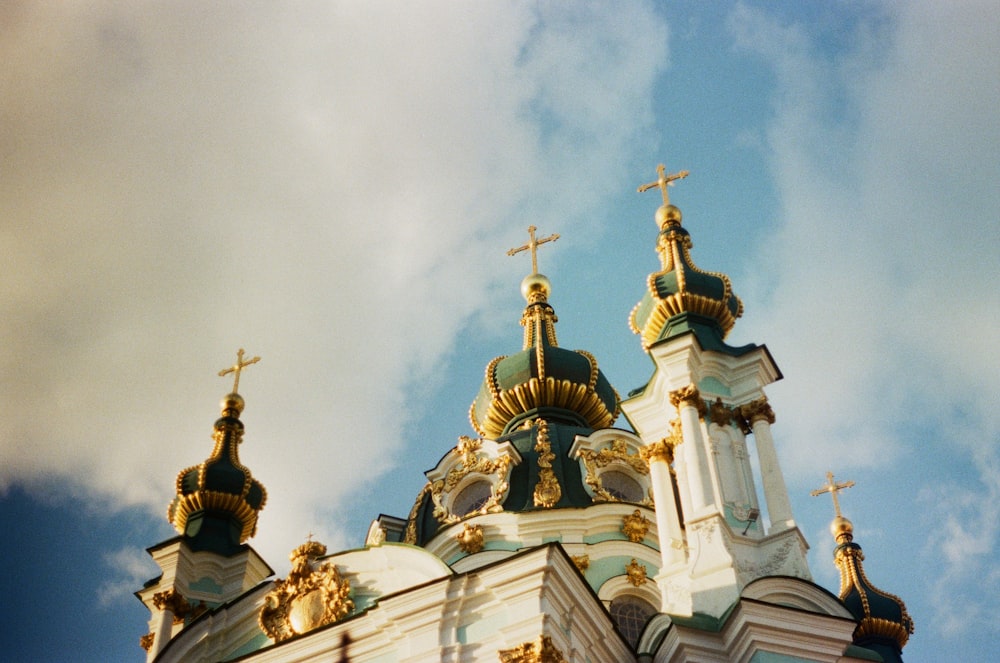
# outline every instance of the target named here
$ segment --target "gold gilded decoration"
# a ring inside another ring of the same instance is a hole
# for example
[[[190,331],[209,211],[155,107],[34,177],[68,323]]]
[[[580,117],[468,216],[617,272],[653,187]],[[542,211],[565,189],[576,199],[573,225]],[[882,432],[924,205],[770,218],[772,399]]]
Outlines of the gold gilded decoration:
[[[895,595],[875,588],[865,575],[861,562],[864,558],[861,548],[855,544],[838,546],[835,555],[835,563],[839,569],[841,582],[840,597],[843,601],[854,589],[860,598],[864,615],[855,630],[854,636],[856,641],[863,636],[873,636],[888,637],[894,639],[902,650],[914,630],[914,624],[902,599]],[[871,592],[896,603],[900,610],[900,623],[880,617],[872,616],[868,593]],[[848,534],[846,540],[849,544],[852,536]],[[831,490],[832,495],[837,494]]]
[[[532,263],[532,274],[538,274],[537,261],[537,247],[544,243],[557,241],[561,237],[557,234],[553,234],[547,237],[540,239],[536,239],[535,234],[536,226],[532,225],[528,227],[529,238],[529,242],[520,247],[509,249],[507,253],[508,256],[513,256],[523,251],[530,251]]]
[[[462,435],[456,448],[462,458],[461,464],[449,470],[444,479],[435,481],[431,488],[431,496],[435,506],[433,514],[442,524],[451,524],[459,521],[464,517],[497,512],[504,510],[500,504],[509,487],[507,480],[511,457],[506,455],[492,460],[481,452],[482,440]],[[479,509],[463,515],[452,513],[445,504],[445,496],[450,493],[470,474],[478,474],[486,476],[494,476],[498,479],[491,483],[491,495]]]
[[[685,178],[690,174],[686,169],[673,174],[667,175],[664,163],[657,166],[658,180],[638,187],[638,192],[642,193],[653,188],[660,188],[664,206],[670,205],[669,198],[668,187],[673,186],[675,181]]]
[[[590,562],[589,555],[585,554],[575,555],[571,556],[572,561],[581,574],[586,572],[589,567]]]
[[[623,524],[621,530],[631,542],[639,543],[643,541],[651,525],[651,521],[640,514],[642,513],[637,509],[631,514],[623,517]]]
[[[260,357],[256,356],[246,361],[243,360],[244,353],[244,349],[240,348],[237,353],[237,362],[229,368],[224,369],[219,372],[219,376],[223,377],[231,373],[234,373],[234,385],[232,391],[233,395],[238,393],[240,375],[243,369],[250,365],[254,364],[260,361]]]
[[[679,412],[682,407],[691,406],[696,408],[700,418],[704,418],[707,413],[707,408],[701,397],[698,389],[693,383],[687,386],[673,391],[669,393],[670,402]]]
[[[473,554],[480,552],[484,546],[484,534],[481,524],[472,525],[465,523],[462,531],[456,535],[456,539],[461,550],[466,553]]]
[[[542,635],[534,641],[523,643],[513,648],[498,651],[500,663],[568,663],[561,651],[555,647],[550,636]]]
[[[552,462],[555,458],[555,454],[551,450],[551,445],[548,435],[548,423],[540,419],[538,423],[537,441],[534,449],[538,454],[539,477],[535,488],[533,497],[535,506],[540,506],[544,508],[550,508],[558,502],[562,494],[561,489],[552,467]]]
[[[427,482],[418,494],[412,507],[408,519],[407,526],[404,537],[404,543],[412,544],[416,544],[417,540],[416,529],[416,523],[420,507],[425,496],[432,488],[431,484]]]
[[[834,474],[828,470],[827,475],[827,484],[818,489],[811,491],[811,496],[818,496],[828,492],[832,496],[836,518],[842,518],[841,508],[839,504],[838,493],[842,490],[849,488],[856,484],[852,481],[847,481],[838,483],[834,481]]]
[[[590,486],[594,493],[594,501],[599,502],[615,502],[620,500],[604,489],[600,476],[600,470],[612,464],[622,464],[626,465],[639,474],[648,474],[648,466],[640,453],[629,453],[627,443],[621,439],[615,439],[610,446],[597,451],[589,449],[582,449],[579,454],[583,461],[586,469],[585,482]]]
[[[643,460],[648,464],[657,461],[663,461],[669,464],[673,462],[674,450],[676,443],[673,437],[668,437],[640,448],[640,453]]]
[[[724,427],[732,423],[734,419],[734,415],[731,409],[722,403],[721,398],[717,398],[715,402],[710,405],[709,412],[710,422],[719,426]]]
[[[625,568],[628,580],[633,586],[638,587],[646,583],[647,581],[647,570],[645,566],[638,563],[636,559],[632,558],[629,564],[627,564]]]
[[[148,653],[150,650],[154,642],[155,636],[153,633],[148,633],[140,637],[139,642],[140,646]]]
[[[775,415],[765,396],[740,407],[740,413],[751,425],[759,420],[767,421],[770,425],[775,422]]]
[[[343,619],[354,609],[354,602],[349,598],[351,589],[349,582],[340,576],[335,566],[329,563],[318,564],[317,559],[326,553],[326,546],[315,541],[309,541],[294,550],[290,556],[292,567],[287,578],[275,581],[274,587],[266,596],[258,617],[259,625],[266,635],[276,642],[281,642],[291,637]]]
[[[728,279],[724,274],[709,273],[713,275],[725,278],[727,298],[723,299],[716,299],[685,291],[674,293],[664,298],[660,297],[655,284],[656,278],[663,273],[651,273],[648,282],[648,287],[653,296],[655,307],[641,327],[636,323],[636,317],[643,302],[636,305],[629,316],[630,329],[636,334],[641,334],[642,347],[647,351],[659,338],[659,334],[670,319],[684,312],[688,312],[719,321],[724,337],[735,325],[735,321],[743,314],[742,302],[738,300],[738,309],[736,315],[731,312],[727,303],[731,290]]]
[[[203,601],[193,605],[184,597],[173,589],[170,589],[165,591],[154,594],[152,601],[155,607],[160,610],[165,610],[171,612],[172,616],[172,621],[175,625],[184,623],[185,619],[189,617],[193,618],[206,611],[207,607]]]

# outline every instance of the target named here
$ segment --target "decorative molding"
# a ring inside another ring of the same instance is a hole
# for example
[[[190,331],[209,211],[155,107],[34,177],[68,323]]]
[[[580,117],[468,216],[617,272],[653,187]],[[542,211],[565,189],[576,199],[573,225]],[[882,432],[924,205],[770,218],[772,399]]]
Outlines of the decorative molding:
[[[534,641],[523,643],[513,648],[498,651],[499,663],[569,663],[561,651],[555,647],[550,636],[541,635]]]
[[[580,449],[577,454],[581,459],[586,471],[585,482],[592,489],[594,502],[620,502],[621,500],[605,489],[601,477],[604,470],[617,466],[640,475],[648,475],[649,471],[648,465],[643,455],[643,447],[637,453],[629,453],[629,446],[625,439],[617,438],[612,441],[611,445],[600,450],[586,449]],[[651,500],[647,497],[641,503],[651,506]]]
[[[650,520],[641,515],[640,509],[636,509],[632,514],[623,517],[623,522],[621,530],[631,542],[638,543],[643,541],[652,523]]]
[[[647,582],[647,570],[645,566],[638,563],[636,559],[632,558],[629,564],[626,565],[625,568],[628,580],[634,587],[639,587]]]
[[[715,402],[709,407],[709,415],[711,423],[724,427],[731,425],[735,417],[733,410],[721,402],[721,398],[717,398]]]
[[[589,567],[590,563],[589,555],[585,554],[575,555],[571,556],[572,561],[581,574],[586,572]]]
[[[669,464],[673,462],[674,454],[674,448],[673,437],[659,440],[641,448],[640,453],[642,458],[648,465],[655,461],[663,461]]]
[[[462,531],[455,536],[461,551],[472,554],[479,552],[483,549],[485,541],[482,526],[478,524],[472,525],[465,523]]]
[[[144,651],[149,652],[154,642],[155,638],[155,634],[151,632],[140,637],[139,642],[140,645]]]
[[[685,406],[691,406],[697,409],[699,417],[703,419],[707,413],[707,408],[696,385],[690,384],[688,386],[669,392],[669,398],[672,405],[676,408],[679,414],[681,408]]]
[[[326,545],[313,541],[309,541],[294,550],[291,554],[292,569],[284,580],[276,580],[273,589],[265,596],[263,605],[258,616],[258,623],[266,635],[275,642],[281,642],[291,637],[343,619],[353,611],[354,603],[349,597],[351,590],[349,581],[341,577],[334,565],[329,563],[317,565],[316,560],[326,553]]]
[[[561,488],[552,468],[552,461],[556,456],[551,450],[551,445],[548,435],[548,423],[539,418],[537,440],[534,449],[538,454],[539,478],[535,488],[533,497],[534,505],[546,508],[551,508],[558,502],[562,494]]]
[[[176,625],[184,623],[185,619],[189,617],[195,617],[206,611],[207,607],[203,601],[193,605],[184,597],[173,589],[170,589],[165,591],[154,594],[152,600],[155,607],[160,610],[166,610],[172,613],[172,623]]]
[[[431,483],[427,482],[418,494],[409,515],[404,538],[404,543],[415,545],[417,542],[416,525],[420,507],[425,496],[432,488]]]
[[[502,511],[501,501],[506,495],[509,485],[508,481],[511,456],[503,455],[492,459],[482,452],[482,440],[461,436],[455,449],[462,460],[449,470],[443,479],[433,482],[430,491],[435,506],[433,514],[441,524],[452,524],[471,516]],[[464,479],[473,474],[483,475],[491,485],[491,495],[479,509],[467,514],[456,514],[451,510],[448,498],[462,483]]]

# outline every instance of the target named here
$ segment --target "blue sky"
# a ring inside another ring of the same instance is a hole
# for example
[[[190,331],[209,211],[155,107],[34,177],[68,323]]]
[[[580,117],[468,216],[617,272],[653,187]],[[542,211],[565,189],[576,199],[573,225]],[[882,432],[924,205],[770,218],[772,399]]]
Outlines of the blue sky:
[[[654,269],[656,193],[636,194],[660,162],[693,173],[671,191],[694,241],[695,264],[729,274],[746,308],[729,341],[766,343],[785,376],[768,391],[778,419],[774,431],[797,520],[812,547],[809,559],[816,582],[835,591],[829,500],[808,497],[829,470],[858,484],[841,496],[874,584],[905,599],[918,629],[904,652],[909,661],[984,660],[998,636],[1000,462],[998,246],[1000,242],[1000,17],[989,2],[676,3],[98,3],[9,3],[0,19],[0,235],[6,259],[0,262],[0,511],[3,596],[10,597],[0,647],[11,661],[139,660],[147,613],[131,593],[157,572],[143,550],[173,534],[164,516],[177,472],[206,458],[218,402],[231,384],[215,376],[241,346],[264,359],[241,379],[247,433],[240,457],[270,491],[253,545],[282,574],[288,552],[311,532],[334,549],[360,545],[369,522],[381,512],[405,517],[430,467],[470,429],[466,415],[489,359],[519,349],[520,284],[528,260],[504,256],[532,224],[563,237],[540,253],[540,267],[551,279],[561,345],[591,351],[620,394],[644,383],[652,369],[626,319]]]

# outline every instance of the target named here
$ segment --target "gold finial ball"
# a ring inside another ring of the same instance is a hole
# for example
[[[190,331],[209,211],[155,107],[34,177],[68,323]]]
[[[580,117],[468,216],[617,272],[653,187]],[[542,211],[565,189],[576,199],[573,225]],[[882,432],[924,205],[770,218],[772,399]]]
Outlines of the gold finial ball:
[[[535,273],[525,277],[522,282],[521,287],[521,293],[528,302],[536,300],[539,296],[543,299],[547,299],[551,291],[551,283],[547,277],[539,273]]]
[[[244,399],[237,393],[230,393],[223,398],[220,403],[220,406],[224,414],[228,410],[235,410],[237,414],[241,413],[243,411],[245,404]]]
[[[853,525],[850,520],[842,516],[837,516],[832,522],[830,526],[830,531],[836,541],[840,541],[841,537],[844,536],[853,537]]]
[[[682,216],[680,209],[671,204],[659,207],[655,216],[656,221],[659,227],[663,228],[669,225],[675,225],[679,226],[681,224]]]

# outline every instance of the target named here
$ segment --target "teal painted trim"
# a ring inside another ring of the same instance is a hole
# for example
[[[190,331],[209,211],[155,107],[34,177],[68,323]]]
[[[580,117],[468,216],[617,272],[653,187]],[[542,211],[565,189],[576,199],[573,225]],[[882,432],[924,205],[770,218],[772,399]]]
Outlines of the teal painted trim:
[[[496,550],[515,552],[522,550],[525,545],[519,541],[491,541],[484,547],[482,552]],[[469,556],[467,553],[459,553],[444,562],[450,567],[457,562]]]
[[[588,583],[596,593],[605,582],[615,577],[625,575],[625,568],[632,560],[633,556],[613,556],[592,561],[584,575]],[[648,580],[652,583],[655,576],[659,574],[659,567],[643,562],[638,562],[646,567]]]
[[[620,531],[607,531],[583,537],[583,542],[588,545],[592,545],[608,541],[630,541],[626,535]],[[651,536],[646,536],[640,543],[646,547],[659,552],[658,542]]]
[[[229,654],[227,658],[222,660],[231,660],[253,653],[262,649],[270,644],[269,638],[264,633],[259,633],[246,643]]]
[[[731,390],[720,381],[713,376],[708,376],[699,381],[698,387],[700,391],[723,396],[731,396]]]
[[[761,517],[759,515],[757,520],[749,524],[745,521],[740,520],[735,517],[733,506],[728,503],[724,505],[724,517],[727,523],[735,533],[741,534],[746,530],[747,535],[751,532],[758,532],[762,533]]]
[[[196,581],[189,584],[188,588],[193,591],[209,593],[221,596],[223,590],[223,586],[217,583],[209,577],[205,576]]]

